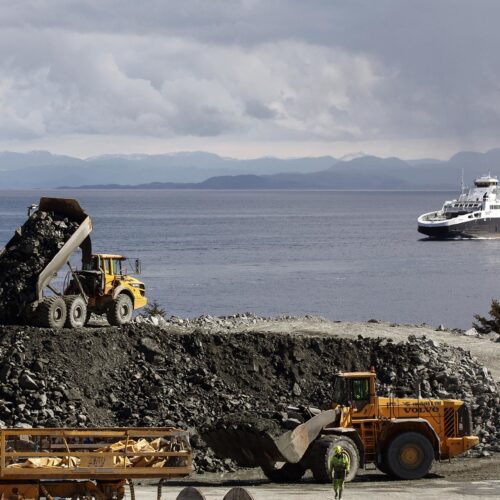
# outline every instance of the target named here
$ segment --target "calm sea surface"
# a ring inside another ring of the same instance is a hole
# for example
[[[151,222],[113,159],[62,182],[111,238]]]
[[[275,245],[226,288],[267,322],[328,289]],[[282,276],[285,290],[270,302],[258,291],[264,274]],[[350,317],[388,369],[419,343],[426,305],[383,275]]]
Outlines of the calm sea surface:
[[[474,313],[486,314],[491,298],[500,296],[500,240],[434,242],[422,239],[416,229],[417,215],[441,207],[444,200],[453,198],[456,193],[428,192],[245,191],[0,191],[0,248],[10,239],[15,228],[24,222],[27,205],[37,202],[41,195],[75,197],[94,220],[94,250],[141,258],[149,297],[161,303],[169,313],[185,317],[203,314],[219,315],[250,311],[260,315],[307,314],[322,315],[334,320],[366,320],[372,318],[405,323],[425,323],[466,328],[471,325]]]

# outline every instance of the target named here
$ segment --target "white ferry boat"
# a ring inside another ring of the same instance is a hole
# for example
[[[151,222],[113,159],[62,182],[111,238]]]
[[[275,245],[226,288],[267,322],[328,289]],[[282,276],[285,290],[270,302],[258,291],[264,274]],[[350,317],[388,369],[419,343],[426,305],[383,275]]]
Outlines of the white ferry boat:
[[[500,237],[500,196],[497,177],[489,175],[476,178],[473,186],[466,194],[462,188],[462,193],[457,199],[445,202],[441,210],[424,214],[418,218],[418,231],[432,238],[440,239],[459,238]]]

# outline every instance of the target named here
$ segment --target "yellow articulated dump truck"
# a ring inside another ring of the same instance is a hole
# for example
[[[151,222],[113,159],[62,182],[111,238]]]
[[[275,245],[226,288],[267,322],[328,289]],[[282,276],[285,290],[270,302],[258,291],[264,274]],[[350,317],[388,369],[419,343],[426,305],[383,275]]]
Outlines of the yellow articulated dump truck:
[[[373,463],[383,472],[397,478],[406,480],[422,478],[430,471],[434,460],[448,459],[464,453],[479,443],[479,438],[471,435],[471,420],[470,409],[460,400],[441,400],[437,399],[380,397],[376,393],[376,375],[373,369],[368,372],[340,373],[335,379],[333,408],[317,414],[304,423],[278,437],[249,429],[227,428],[205,433],[203,437],[209,446],[220,456],[234,459],[240,466],[253,467],[260,466],[270,480],[291,482],[300,480],[308,468],[318,482],[328,482],[330,478],[328,465],[335,446],[340,445],[350,460],[350,471],[346,480],[352,480],[360,467]]]
[[[133,479],[158,479],[159,499],[163,480],[186,477],[192,472],[192,453],[187,431],[171,428],[152,428],[69,429],[65,428],[41,429],[0,429],[0,499],[30,500],[64,498],[91,500],[124,499],[127,482],[134,499]]]
[[[28,221],[19,229],[0,254],[0,259],[8,260],[24,254],[25,261],[12,261],[16,267],[23,268],[24,274],[17,280],[11,277],[9,283],[11,296],[7,300],[6,307],[11,309],[13,321],[29,323],[37,326],[55,328],[75,328],[84,326],[92,314],[105,314],[110,324],[118,326],[127,323],[132,319],[133,311],[147,305],[145,284],[130,274],[140,274],[141,267],[139,259],[128,259],[122,255],[108,254],[93,254],[90,235],[93,228],[91,219],[74,199],[42,197],[38,205],[30,206]],[[51,282],[66,265],[69,269],[62,289],[56,289]],[[70,258],[77,249],[81,249],[82,261],[81,270],[74,269],[70,263]],[[24,262],[34,262],[39,266],[30,270]],[[15,295],[16,288],[22,291]]]

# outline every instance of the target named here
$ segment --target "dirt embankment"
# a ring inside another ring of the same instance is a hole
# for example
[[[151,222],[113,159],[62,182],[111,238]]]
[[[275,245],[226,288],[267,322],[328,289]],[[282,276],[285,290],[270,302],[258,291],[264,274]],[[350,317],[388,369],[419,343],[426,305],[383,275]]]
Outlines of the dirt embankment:
[[[192,430],[198,470],[231,470],[232,463],[215,459],[196,433],[197,429],[214,425],[227,414],[241,412],[256,417],[277,432],[301,412],[287,410],[287,405],[324,407],[330,405],[333,375],[339,370],[364,370],[374,365],[378,374],[380,392],[414,396],[417,381],[422,380],[423,395],[427,397],[456,397],[470,401],[473,411],[475,429],[483,440],[483,451],[500,449],[499,391],[488,371],[466,351],[427,339],[412,337],[400,342],[385,338],[341,337],[332,335],[305,333],[283,329],[279,332],[234,331],[223,323],[231,320],[225,319],[215,327],[192,329],[188,326],[161,328],[148,324],[134,324],[121,328],[91,328],[55,331],[28,327],[0,327],[0,419],[8,426],[24,424],[37,426],[174,425]],[[258,329],[259,321],[242,317],[233,320],[234,329]]]

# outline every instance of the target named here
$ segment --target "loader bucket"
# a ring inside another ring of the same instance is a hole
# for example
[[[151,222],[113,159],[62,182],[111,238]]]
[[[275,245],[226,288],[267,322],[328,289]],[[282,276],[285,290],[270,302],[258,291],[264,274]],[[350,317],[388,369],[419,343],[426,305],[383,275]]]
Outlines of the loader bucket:
[[[310,445],[316,438],[325,426],[335,421],[337,416],[337,410],[328,410],[317,415],[294,429],[274,438],[268,433],[251,428],[245,429],[228,428],[220,429],[202,434],[203,439],[219,457],[232,459],[241,466],[248,467],[268,466],[278,462],[284,462],[295,463],[299,462],[306,452]]]

